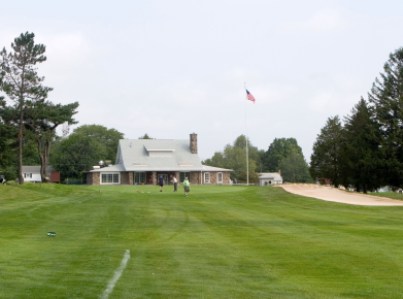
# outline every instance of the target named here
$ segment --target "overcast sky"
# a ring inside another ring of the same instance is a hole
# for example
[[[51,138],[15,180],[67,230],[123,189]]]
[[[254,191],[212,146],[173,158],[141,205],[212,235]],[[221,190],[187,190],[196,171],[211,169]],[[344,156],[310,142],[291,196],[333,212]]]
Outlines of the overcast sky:
[[[403,1],[399,0],[200,0],[174,0],[56,1],[52,0],[22,1],[5,1],[1,7],[0,46],[10,50],[10,44],[21,32],[35,32],[35,41],[46,45],[48,60],[39,66],[39,74],[45,76],[45,85],[53,87],[48,100],[64,104],[79,101],[78,125],[97,124],[120,131],[127,138],[137,139],[145,134],[157,139],[188,139],[191,132],[198,133],[199,157],[206,159],[233,142],[240,134],[246,134],[254,146],[266,150],[275,138],[296,138],[308,162],[317,136],[329,117],[337,115],[344,118],[363,95],[365,99],[376,77],[381,73],[390,53],[403,46]],[[246,100],[244,83],[257,100],[255,104]]]

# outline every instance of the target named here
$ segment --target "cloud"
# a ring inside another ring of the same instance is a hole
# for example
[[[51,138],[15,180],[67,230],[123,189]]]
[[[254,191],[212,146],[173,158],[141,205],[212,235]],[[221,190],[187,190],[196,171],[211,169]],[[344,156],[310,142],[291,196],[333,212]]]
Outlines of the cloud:
[[[88,40],[82,33],[76,32],[70,32],[68,33],[58,33],[57,35],[43,36],[42,38],[43,42],[46,46],[47,51],[47,55],[52,61],[51,65],[57,65],[58,68],[69,68],[72,64],[76,64],[85,61],[91,53],[91,47]]]
[[[81,61],[87,58],[91,51],[91,48],[87,38],[82,33],[76,32],[72,32],[64,33],[58,32],[54,35],[43,33],[35,33],[35,44],[44,44],[46,47],[46,56],[52,60],[53,64],[62,65],[70,65],[78,60]],[[11,51],[11,42],[22,33],[12,30],[0,30],[0,41],[6,42],[0,46],[5,46],[7,50]]]
[[[326,112],[330,104],[336,102],[335,96],[332,94],[322,92],[324,93],[317,94],[313,96],[310,100],[308,105],[310,109],[310,111],[317,112],[317,113]]]
[[[336,10],[321,10],[316,12],[312,15],[307,18],[302,20],[289,22],[284,28],[288,31],[301,31],[317,33],[324,33],[338,31],[342,30],[347,27],[347,22],[340,12]]]
[[[305,28],[312,31],[320,32],[324,32],[337,30],[342,29],[346,26],[345,21],[342,17],[338,11],[332,11],[320,11],[318,12],[305,22]]]

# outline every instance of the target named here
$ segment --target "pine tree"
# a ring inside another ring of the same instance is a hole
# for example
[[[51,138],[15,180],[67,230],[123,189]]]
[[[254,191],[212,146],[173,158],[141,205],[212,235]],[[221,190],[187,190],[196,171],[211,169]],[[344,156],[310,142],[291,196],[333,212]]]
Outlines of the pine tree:
[[[400,48],[390,55],[389,59],[384,66],[384,73],[380,73],[380,79],[377,78],[369,95],[369,102],[374,106],[375,118],[379,126],[381,137],[381,152],[383,156],[384,182],[394,187],[398,187],[403,185],[403,48]]]
[[[311,156],[311,161],[310,172],[312,177],[317,179],[326,181],[330,180],[331,183],[336,186],[340,185],[342,181],[340,168],[341,148],[343,140],[343,130],[342,125],[338,116],[336,116],[328,119],[324,128],[322,128],[313,147],[313,152]]]
[[[353,185],[357,191],[365,192],[372,191],[380,187],[381,183],[380,179],[379,154],[379,131],[373,117],[372,111],[368,106],[365,100],[361,99],[353,109],[351,116],[346,117],[343,134],[344,139],[342,152],[341,165],[343,177],[343,186]]]
[[[14,104],[15,117],[18,129],[18,174],[20,184],[24,181],[22,174],[23,154],[23,147],[25,119],[24,113],[27,107],[33,105],[37,102],[43,102],[47,97],[48,93],[52,89],[42,85],[44,78],[38,75],[36,67],[37,64],[46,61],[45,50],[45,46],[41,44],[35,44],[34,39],[35,34],[26,32],[17,37],[11,45],[13,51],[8,53],[4,47],[0,54],[0,62],[2,77],[2,82],[1,89]]]

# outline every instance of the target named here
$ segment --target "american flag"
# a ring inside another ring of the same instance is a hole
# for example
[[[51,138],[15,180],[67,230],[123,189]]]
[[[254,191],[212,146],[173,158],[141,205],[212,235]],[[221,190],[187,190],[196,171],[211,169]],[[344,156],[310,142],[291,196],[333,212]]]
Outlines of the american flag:
[[[246,94],[247,100],[249,100],[253,102],[254,104],[256,100],[255,97],[248,91],[250,90],[244,89],[246,90]]]

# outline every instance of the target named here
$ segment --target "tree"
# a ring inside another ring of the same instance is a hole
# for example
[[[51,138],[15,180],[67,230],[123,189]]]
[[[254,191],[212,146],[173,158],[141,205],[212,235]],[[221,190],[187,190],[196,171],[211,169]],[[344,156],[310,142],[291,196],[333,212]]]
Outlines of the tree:
[[[296,138],[276,138],[270,145],[267,151],[262,155],[262,162],[264,171],[276,172],[281,171],[284,181],[293,182],[306,182],[310,180],[309,169],[303,155],[301,147],[298,144]]]
[[[279,163],[279,168],[284,181],[289,182],[293,182],[306,183],[312,181],[312,178],[310,177],[308,165],[305,160],[301,152],[296,149],[292,149],[290,153],[286,156],[281,159]]]
[[[258,149],[251,144],[249,140],[244,135],[240,135],[234,142],[233,145],[227,145],[222,153],[216,152],[212,158],[205,161],[205,164],[212,166],[227,168],[233,170],[232,177],[235,181],[242,181],[247,182],[246,152],[246,141],[248,141],[248,150],[249,178],[251,182],[257,182],[258,178],[256,171],[257,167],[260,163],[260,153]]]
[[[227,167],[225,158],[223,153],[221,152],[215,152],[213,155],[213,157],[204,161],[203,160],[203,164],[213,166],[222,168],[226,168]]]
[[[313,146],[313,152],[311,156],[311,161],[310,172],[312,177],[317,179],[330,180],[334,186],[338,186],[341,182],[340,164],[341,150],[341,145],[343,141],[343,128],[338,116],[328,118],[327,122],[324,128],[323,127]]]
[[[381,167],[379,159],[379,152],[380,142],[379,131],[376,122],[374,121],[372,109],[368,106],[365,100],[361,99],[353,109],[351,116],[346,117],[343,134],[344,141],[341,152],[341,162],[342,182],[345,187],[353,185],[357,191],[361,191],[365,193],[372,191],[380,187],[381,181],[380,171]]]
[[[265,153],[263,157],[263,167],[264,171],[276,172],[280,170],[280,164],[281,160],[292,154],[295,151],[302,156],[302,160],[303,158],[302,150],[299,146],[295,138],[275,138],[273,142],[270,145],[268,149]]]
[[[8,180],[12,180],[16,178],[17,170],[15,166],[16,165],[15,144],[15,140],[16,132],[14,129],[14,127],[9,125],[7,119],[7,109],[5,100],[1,96],[0,98],[0,153],[0,174],[5,175]],[[1,85],[1,79],[0,82]]]
[[[26,32],[17,37],[11,45],[12,52],[7,52],[4,47],[0,54],[1,58],[0,62],[0,66],[2,74],[2,80],[1,89],[14,104],[14,109],[17,121],[18,133],[18,157],[17,161],[19,182],[23,183],[22,169],[23,159],[24,123],[24,115],[27,105],[32,105],[38,102],[43,102],[46,98],[51,88],[43,86],[44,77],[40,77],[37,72],[36,65],[46,61],[45,50],[45,46],[41,44],[35,44],[34,40],[35,34]]]
[[[101,159],[111,161],[113,164],[116,157],[116,151],[118,146],[119,140],[124,138],[124,134],[120,132],[115,129],[109,129],[101,125],[84,125],[79,127],[74,130],[74,134],[78,134],[85,138],[93,139],[102,145],[105,149],[106,153]]]
[[[398,187],[403,185],[403,47],[390,54],[388,61],[384,64],[384,73],[380,73],[380,79],[376,79],[369,94],[369,101],[374,107],[375,118],[380,130],[381,136],[381,152],[383,155],[383,164],[385,170],[383,174],[386,183],[394,187]]]
[[[75,129],[72,134],[65,138],[60,140],[54,144],[53,150],[51,156],[51,162],[54,167],[61,172],[62,179],[71,178],[77,179],[81,178],[83,173],[91,169],[93,165],[98,165],[99,161],[104,160],[104,161],[108,160],[112,161],[115,159],[116,151],[119,140],[123,138],[123,134],[114,129],[108,129],[105,127],[98,125],[85,125]]]
[[[141,137],[138,138],[140,139],[153,139],[146,133],[144,133],[146,134]]]
[[[77,113],[76,109],[78,108],[78,102],[65,105],[57,104],[47,101],[35,103],[32,107],[28,105],[25,114],[25,122],[27,127],[31,133],[36,143],[38,153],[41,167],[40,169],[42,182],[48,181],[46,174],[46,169],[48,165],[49,156],[51,143],[52,143],[56,135],[56,130],[59,125],[66,123],[70,125],[77,123],[72,116]]]
[[[9,145],[5,150],[8,157],[16,156],[7,161],[11,162],[15,166],[17,165],[18,139],[16,142],[16,137],[18,134],[18,124],[19,118],[17,113],[15,107],[11,106],[7,106],[5,100],[3,105],[0,109],[1,120],[1,124],[3,132],[1,135],[2,139],[2,145]],[[39,163],[39,159],[36,146],[35,141],[33,137],[33,133],[29,130],[25,130],[27,128],[24,125],[24,131],[23,146],[24,149],[23,162],[24,165],[35,165]],[[15,179],[18,172],[16,167],[14,167],[15,174],[11,175],[12,178]],[[26,116],[26,110],[23,115]],[[24,120],[24,124],[26,126],[25,118]],[[7,175],[10,177],[10,174]]]
[[[61,173],[62,180],[75,179],[81,180],[84,172],[90,170],[94,165],[98,165],[98,163],[106,154],[106,150],[100,143],[93,139],[85,137],[81,135],[72,133],[68,138],[62,140],[54,145],[54,149],[51,156],[52,165]]]

